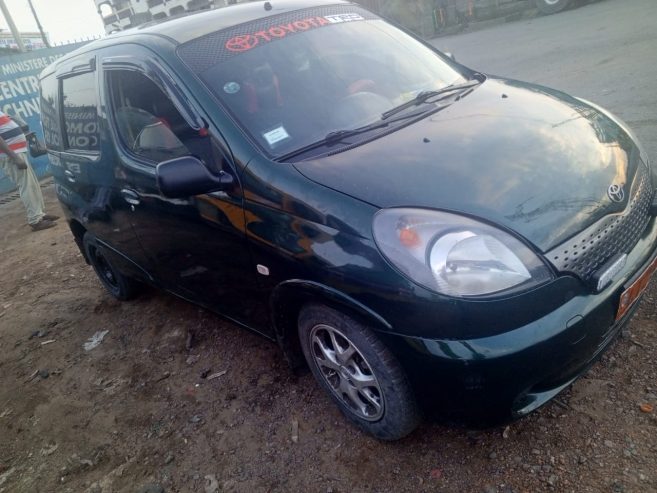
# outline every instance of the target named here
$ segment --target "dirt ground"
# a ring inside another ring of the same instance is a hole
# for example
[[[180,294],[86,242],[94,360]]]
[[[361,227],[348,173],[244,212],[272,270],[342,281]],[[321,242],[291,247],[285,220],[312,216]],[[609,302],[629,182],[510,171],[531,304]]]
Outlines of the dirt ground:
[[[407,439],[394,443],[380,443],[349,426],[308,374],[297,378],[288,369],[275,345],[206,311],[161,292],[149,289],[135,302],[119,303],[107,295],[77,250],[65,222],[47,231],[32,233],[26,225],[21,203],[16,199],[0,208],[0,492],[137,492],[150,483],[152,491],[181,492],[538,492],[657,492],[657,412],[642,412],[641,404],[657,405],[657,315],[655,287],[651,287],[626,333],[587,374],[543,409],[509,426],[480,432],[428,422]],[[50,212],[59,211],[52,185],[44,189]],[[108,332],[95,348],[83,347],[95,334]],[[298,423],[298,440],[293,440],[293,422]]]

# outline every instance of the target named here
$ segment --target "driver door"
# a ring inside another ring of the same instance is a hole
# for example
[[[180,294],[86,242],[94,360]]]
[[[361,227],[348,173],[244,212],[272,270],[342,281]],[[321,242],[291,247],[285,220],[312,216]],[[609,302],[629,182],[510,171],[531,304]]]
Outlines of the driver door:
[[[252,326],[267,327],[257,303],[253,303],[256,291],[256,276],[245,236],[241,189],[238,180],[232,191],[206,194],[180,199],[168,199],[160,194],[156,180],[156,166],[160,162],[186,155],[196,156],[213,172],[224,171],[237,176],[226,148],[210,135],[205,127],[195,128],[179,109],[182,105],[170,87],[165,88],[162,74],[148,73],[140,67],[128,67],[123,63],[115,67],[109,62],[104,68],[104,89],[109,121],[120,161],[118,169],[124,184],[121,194],[131,210],[131,221],[144,253],[145,260],[164,288],[182,297],[214,309],[231,318]]]

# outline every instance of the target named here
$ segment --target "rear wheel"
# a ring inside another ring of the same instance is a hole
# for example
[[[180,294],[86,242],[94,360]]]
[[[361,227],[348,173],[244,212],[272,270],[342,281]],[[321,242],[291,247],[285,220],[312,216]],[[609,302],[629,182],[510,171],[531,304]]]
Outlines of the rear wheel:
[[[544,14],[551,14],[556,13],[566,8],[569,4],[571,0],[535,0],[537,8]]]
[[[369,329],[344,314],[321,305],[308,305],[302,309],[299,318],[299,336],[304,355],[315,378],[331,397],[346,417],[364,431],[380,439],[389,440],[399,439],[411,433],[419,424],[420,416],[415,399],[405,374],[394,356]]]
[[[83,239],[83,243],[87,257],[102,284],[111,295],[120,300],[124,301],[134,298],[138,292],[139,284],[131,278],[124,276],[108,258],[101,247],[97,243],[95,238],[91,233],[85,232]]]

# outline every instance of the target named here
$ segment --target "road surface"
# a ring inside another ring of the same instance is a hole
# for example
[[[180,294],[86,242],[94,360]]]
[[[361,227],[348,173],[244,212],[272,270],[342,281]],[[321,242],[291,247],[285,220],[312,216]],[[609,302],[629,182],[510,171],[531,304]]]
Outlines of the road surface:
[[[482,72],[536,83],[555,88],[596,103],[610,110],[627,122],[636,133],[653,161],[657,163],[657,3],[653,0],[602,0],[554,15],[501,24],[485,30],[435,39],[432,43],[440,49],[452,53],[460,63]]]

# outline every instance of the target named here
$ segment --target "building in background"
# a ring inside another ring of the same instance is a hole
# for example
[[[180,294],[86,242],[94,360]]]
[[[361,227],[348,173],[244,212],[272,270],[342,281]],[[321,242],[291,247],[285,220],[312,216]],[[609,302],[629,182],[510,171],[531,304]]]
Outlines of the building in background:
[[[21,32],[20,36],[24,44],[27,51],[31,51],[46,48],[46,46],[39,32]],[[12,34],[9,30],[0,29],[0,52],[11,51],[18,51],[18,45]]]
[[[222,7],[236,3],[240,3],[248,0],[93,0],[103,21],[106,33],[110,33],[141,25],[147,22],[160,20],[190,12]]]

